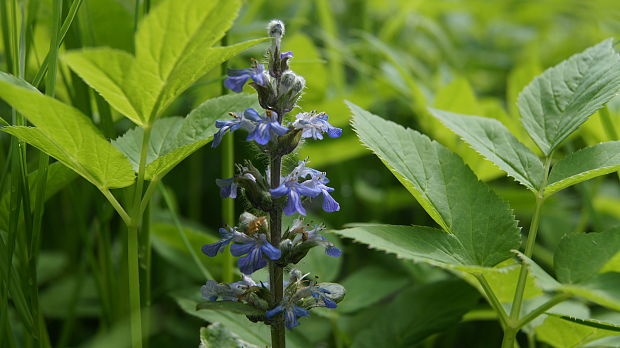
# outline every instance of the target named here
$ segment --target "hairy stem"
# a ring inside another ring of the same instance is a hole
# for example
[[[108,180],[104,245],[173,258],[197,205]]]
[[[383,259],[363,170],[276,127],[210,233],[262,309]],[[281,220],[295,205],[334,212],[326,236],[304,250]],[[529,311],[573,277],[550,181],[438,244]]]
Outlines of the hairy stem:
[[[269,261],[270,291],[273,299],[272,308],[281,302],[283,297],[283,271],[282,267],[277,266],[275,262]],[[282,212],[279,207],[273,207],[270,212],[270,243],[276,247],[280,245],[281,238]],[[285,348],[285,333],[284,322],[282,312],[273,319],[271,326],[272,348]],[[275,156],[271,158],[270,167],[270,179],[271,187],[275,188],[280,185],[281,169],[281,157]]]
[[[222,142],[222,151],[221,172],[222,178],[229,178],[234,176],[234,137],[231,133],[229,136],[224,138]],[[234,199],[230,198],[224,198],[222,201],[222,219],[224,223],[230,226],[235,226],[235,212]],[[228,283],[232,282],[233,274],[233,258],[231,253],[224,253],[223,268],[223,282]],[[225,34],[221,41],[221,46],[226,46],[228,43],[228,34]],[[227,63],[225,60],[221,66],[223,75],[226,75],[227,71]],[[228,94],[228,90],[222,82],[221,89],[222,95]]]

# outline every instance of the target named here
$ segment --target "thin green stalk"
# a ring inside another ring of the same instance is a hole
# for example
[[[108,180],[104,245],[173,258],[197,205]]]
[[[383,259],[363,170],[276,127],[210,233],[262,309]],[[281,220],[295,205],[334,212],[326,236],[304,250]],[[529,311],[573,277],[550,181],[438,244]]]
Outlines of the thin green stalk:
[[[544,202],[544,193],[547,183],[548,175],[552,158],[552,153],[545,158],[544,171],[544,177],[540,188],[536,196],[536,206],[535,210],[528,233],[526,246],[524,254],[531,258],[535,244],[541,216],[542,209]],[[528,272],[528,268],[525,264],[521,264],[519,276],[510,314],[510,320],[513,322],[518,322],[523,301]],[[502,344],[502,348],[513,348],[516,341],[516,335],[520,328],[508,326],[504,333],[504,338]]]
[[[49,156],[45,153],[39,151],[38,177],[37,179],[38,185],[36,195],[33,217],[33,230],[30,242],[30,258],[29,263],[31,267],[32,297],[33,309],[37,312],[32,314],[36,318],[39,312],[38,293],[38,287],[36,286],[37,274],[37,263],[39,250],[41,226],[44,212],[45,191],[46,191],[49,162]],[[56,69],[59,45],[59,32],[62,10],[62,0],[54,0],[53,4],[52,25],[52,38],[49,51],[49,67],[47,75],[45,94],[51,97],[55,95],[56,73]],[[44,319],[39,327],[40,347],[44,347],[44,337],[46,337],[46,329]]]
[[[509,327],[510,320],[503,306],[492,289],[490,285],[482,274],[473,274],[477,279],[481,285],[491,305],[499,316],[500,322],[503,328]]]
[[[151,296],[151,246],[150,231],[151,213],[150,204],[148,203],[146,208],[142,213],[142,225],[140,229],[139,239],[141,254],[143,256],[141,264],[144,270],[142,273],[142,284],[141,288],[143,292],[141,296],[143,304],[142,326],[143,330],[143,344],[145,348],[149,347],[150,318]]]
[[[234,137],[231,135],[224,138],[222,144],[222,149],[221,174],[223,178],[231,178],[234,174]],[[230,198],[224,198],[222,201],[222,219],[224,223],[230,226],[235,226],[235,214],[234,199]],[[233,259],[232,254],[227,252],[224,257],[223,264],[223,282],[228,283],[233,282]],[[228,34],[225,34],[221,41],[222,46],[226,46],[228,42]],[[222,65],[222,73],[224,76],[227,72],[227,62],[225,61]],[[222,95],[228,94],[228,90],[222,83],[221,88]]]
[[[66,17],[60,29],[58,42],[57,43],[58,48],[62,43],[70,27],[74,20],[83,1],[84,0],[74,0],[71,5],[69,9]],[[49,61],[51,60],[50,53],[48,53],[33,80],[33,86],[38,87],[41,82],[42,82],[49,65]]]
[[[130,299],[131,332],[132,348],[142,348],[142,323],[141,314],[139,258],[138,227],[142,220],[142,214],[140,210],[141,201],[143,190],[147,156],[149,147],[152,128],[149,124],[144,129],[141,148],[137,180],[134,193],[132,208],[132,216],[128,225],[127,246],[127,257]]]
[[[213,279],[213,277],[200,260],[197,253],[194,251],[194,247],[191,245],[179,218],[174,202],[171,195],[163,184],[162,182],[158,185],[161,193],[167,206],[177,230],[186,248],[190,254],[195,263],[202,273],[205,279]]]
[[[131,223],[131,219],[130,217],[125,210],[113,195],[110,191],[109,189],[102,189],[101,191],[110,203],[114,208],[125,223],[126,225],[130,225]]]
[[[517,323],[516,327],[519,329],[523,327],[533,320],[535,319],[556,305],[572,297],[570,294],[561,293],[556,295],[549,300],[532,311],[525,316]]]

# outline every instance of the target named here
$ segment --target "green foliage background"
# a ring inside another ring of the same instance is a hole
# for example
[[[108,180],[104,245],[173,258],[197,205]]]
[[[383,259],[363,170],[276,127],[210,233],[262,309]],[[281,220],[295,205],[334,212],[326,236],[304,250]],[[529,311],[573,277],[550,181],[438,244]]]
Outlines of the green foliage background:
[[[246,1],[227,38],[229,44],[264,37],[266,22],[276,17],[288,24],[283,49],[295,52],[292,69],[306,78],[308,88],[300,103],[301,109],[327,111],[333,124],[344,129],[342,138],[305,145],[297,156],[311,158],[311,166],[328,172],[342,211],[328,215],[315,208],[315,219],[336,230],[352,222],[438,226],[384,165],[361,144],[349,124],[352,115],[344,99],[402,125],[421,131],[463,157],[479,179],[490,184],[496,194],[511,205],[520,226],[527,226],[534,210],[533,196],[479,155],[427,111],[427,107],[498,119],[532,150],[536,148],[522,127],[517,107],[517,94],[544,69],[610,37],[620,39],[620,3],[614,0],[469,1],[353,0]],[[405,260],[332,235],[335,242],[343,246],[344,254],[339,260],[321,257],[322,250],[313,250],[302,269],[319,275],[323,281],[340,281],[349,291],[336,313],[319,312],[288,333],[292,346],[365,347],[377,346],[464,347],[498,346],[502,331],[485,301],[449,271]],[[125,317],[128,305],[124,226],[95,187],[58,164],[51,165],[49,188],[54,194],[47,203],[43,226],[38,283],[41,306],[53,347],[128,347]],[[156,193],[149,218],[153,245],[150,347],[198,346],[204,320],[219,322],[251,344],[267,344],[268,329],[227,313],[194,311],[192,302],[206,278],[185,248],[163,195]],[[534,260],[550,273],[553,268],[553,254],[564,235],[579,232],[604,231],[620,224],[620,188],[616,174],[610,174],[556,193],[546,203]],[[222,223],[221,205],[215,179],[220,177],[221,152],[206,145],[172,170],[164,180],[181,216],[181,222],[195,250],[217,238],[215,231]],[[133,52],[134,2],[127,0],[84,0],[59,54],[72,49],[103,46]],[[64,63],[59,64],[56,97],[90,116],[107,139],[115,139],[133,126],[112,109]],[[597,112],[558,150],[559,155],[604,141],[620,140],[620,97],[606,108],[611,124]],[[23,1],[35,10],[25,79],[31,82],[49,48],[52,6],[49,1]],[[601,338],[609,335],[606,330],[569,327],[554,323],[560,319],[551,316],[525,332],[536,333],[540,341],[561,347],[586,345],[579,337]],[[185,116],[207,99],[221,95],[222,72],[216,67],[173,102],[163,116]],[[620,325],[620,314],[599,307],[573,303],[572,313]],[[251,48],[227,63],[232,68],[248,67],[251,57],[260,57],[267,42]],[[29,341],[18,311],[19,301],[14,300],[7,310],[16,337]],[[201,265],[218,280],[222,278],[222,256],[210,260],[200,254]],[[8,230],[8,192],[3,185],[0,202],[0,233]],[[0,133],[0,170],[9,162],[9,134]],[[237,134],[235,158],[240,159],[257,155]],[[0,47],[0,70],[6,71],[7,57]],[[0,116],[10,122],[10,109],[2,103]],[[30,148],[32,161],[29,173],[36,168],[37,151]],[[128,200],[132,190],[119,189],[118,195]],[[620,341],[610,337],[607,346],[617,346]],[[238,199],[235,206],[240,213],[245,205]],[[504,298],[510,298],[512,289],[506,288]],[[540,294],[532,286],[530,298]],[[210,335],[227,335],[213,329]],[[114,123],[105,123],[107,112]],[[182,122],[167,117],[166,122]]]

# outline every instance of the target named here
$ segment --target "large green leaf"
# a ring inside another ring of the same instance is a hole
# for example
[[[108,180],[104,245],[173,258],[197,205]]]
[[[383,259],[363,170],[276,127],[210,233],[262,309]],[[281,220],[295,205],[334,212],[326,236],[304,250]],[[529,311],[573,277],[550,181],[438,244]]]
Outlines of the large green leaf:
[[[620,88],[620,57],[612,47],[612,38],[601,43],[569,58],[556,66],[549,69],[532,81],[519,95],[518,104],[524,126],[534,141],[545,154],[549,155],[561,142],[615,95]]]
[[[141,126],[149,125],[166,109],[175,98],[211,69],[264,39],[247,41],[234,45],[223,47],[213,47],[230,27],[242,3],[238,0],[195,1],[191,0],[167,0],[152,10],[141,23],[135,38],[136,55],[105,48],[85,49],[64,55],[63,60],[93,88],[99,92],[112,106]]]
[[[582,149],[557,162],[553,167],[549,175],[548,184],[545,189],[545,196],[550,195],[562,189],[590,179],[599,176],[611,173],[620,170],[620,141],[613,141],[599,144]]]
[[[12,126],[0,129],[17,137],[55,158],[101,189],[126,187],[133,183],[135,175],[127,158],[104,138],[90,120],[78,110],[57,100],[39,93],[4,81],[0,81],[0,96],[37,127]]]
[[[259,108],[256,95],[243,94],[239,95],[228,95],[211,99],[203,103],[191,112],[186,118],[178,117],[170,117],[157,120],[153,125],[147,157],[145,179],[160,178],[180,162],[192,153],[212,140],[213,136],[216,132],[215,121],[221,119],[230,119],[229,112],[242,112],[247,108]],[[136,127],[113,141],[114,145],[128,157],[137,172],[140,157],[140,151],[144,129]]]
[[[435,262],[473,265],[486,267],[495,265],[511,256],[510,250],[520,248],[520,233],[513,215],[507,203],[501,200],[484,183],[480,182],[459,157],[438,143],[419,133],[378,117],[352,104],[348,104],[354,114],[353,125],[362,142],[373,151],[412,194],[437,223],[451,235],[441,235],[436,233],[432,240],[432,252],[436,246],[443,246],[443,252],[435,251],[431,257]]]
[[[597,275],[600,271],[614,256],[620,252],[620,228],[616,228],[605,232],[582,234],[573,234],[565,236],[561,241],[556,250],[554,257],[554,266],[557,278],[562,282],[568,284],[585,282]]]
[[[338,306],[338,311],[344,313],[351,313],[365,308],[376,303],[399,290],[410,282],[408,278],[382,267],[374,266],[365,267],[353,273],[342,282],[343,287],[347,290],[346,300],[342,304]]]
[[[200,344],[199,348],[259,348],[259,346],[251,344],[242,340],[236,335],[229,330],[220,323],[215,323],[200,329]]]
[[[352,347],[356,348],[375,347],[411,347],[433,333],[440,332],[456,325],[464,314],[476,304],[479,297],[476,291],[464,282],[459,280],[448,280],[436,282],[406,290],[401,293],[379,313],[368,328],[356,335]]]
[[[457,134],[474,149],[509,175],[534,192],[538,191],[543,180],[544,172],[543,165],[539,158],[530,150],[516,139],[508,129],[498,120],[483,117],[464,115],[430,108],[431,113],[438,118],[449,128]]]

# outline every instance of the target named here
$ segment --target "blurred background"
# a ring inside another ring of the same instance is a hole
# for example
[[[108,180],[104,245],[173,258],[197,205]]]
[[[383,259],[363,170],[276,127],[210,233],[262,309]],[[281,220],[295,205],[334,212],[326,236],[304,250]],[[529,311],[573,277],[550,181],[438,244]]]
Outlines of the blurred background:
[[[300,0],[247,0],[226,40],[233,43],[266,36],[266,23],[277,17],[288,25],[282,47],[295,53],[291,68],[306,78],[308,87],[300,103],[301,111],[327,111],[331,123],[343,129],[343,137],[304,145],[297,157],[310,157],[310,166],[328,172],[342,210],[329,215],[313,208],[311,221],[323,222],[333,230],[353,222],[429,225],[435,224],[378,158],[362,147],[349,125],[350,115],[345,99],[385,118],[427,134],[461,155],[472,169],[512,206],[521,226],[528,226],[533,209],[533,196],[458,140],[456,136],[427,114],[427,107],[499,119],[518,135],[521,141],[535,148],[521,127],[515,100],[523,87],[545,69],[607,38],[620,38],[620,3],[616,0],[467,0]],[[43,226],[38,285],[41,305],[52,347],[127,347],[123,321],[128,308],[125,241],[122,223],[99,192],[83,179],[68,173],[48,202]],[[373,322],[385,317],[385,311],[417,285],[454,277],[442,270],[414,263],[330,236],[345,252],[339,259],[325,257],[322,250],[314,250],[299,268],[319,275],[323,281],[339,281],[348,288],[348,296],[334,313],[315,313],[290,334],[303,346],[330,347],[362,346],[363,337],[382,334],[373,329]],[[158,194],[149,212],[152,252],[143,249],[143,258],[152,257],[150,347],[194,347],[199,345],[199,330],[207,321],[221,321],[239,334],[258,329],[247,321],[195,311],[174,299],[180,294],[197,293],[205,280],[179,237],[169,208]],[[558,193],[546,205],[535,258],[544,268],[552,266],[552,252],[562,235],[579,231],[601,231],[618,224],[620,217],[620,193],[617,176],[609,175]],[[195,250],[217,239],[216,229],[222,225],[221,201],[215,179],[220,177],[220,150],[205,146],[181,164],[163,180],[174,197],[182,223]],[[134,0],[84,0],[65,40],[62,51],[92,46],[106,46],[133,51]],[[57,97],[90,115],[108,138],[117,138],[133,125],[115,113],[76,75],[61,63],[57,81]],[[464,321],[439,334],[421,334],[419,347],[496,347],[501,339],[501,329],[480,299],[480,310],[469,312]],[[15,1],[31,13],[26,79],[31,82],[49,48],[51,1]],[[567,142],[567,148],[572,149],[619,138],[620,99],[610,103],[608,119],[595,115]],[[183,116],[206,99],[221,95],[222,71],[216,69],[187,91],[166,113]],[[13,301],[7,310],[16,339],[28,347],[29,334]],[[228,62],[230,68],[246,68],[252,58],[261,59],[267,44],[263,43]],[[238,133],[234,157],[239,161],[257,156]],[[212,259],[200,255],[202,262],[216,278],[221,276],[222,256]],[[8,162],[9,135],[0,132],[0,168]],[[8,207],[0,204],[0,232],[7,229]],[[0,50],[0,70],[8,71],[6,55]],[[10,110],[2,103],[0,115],[10,121]],[[103,114],[108,112],[114,122],[105,124]],[[244,202],[236,201],[237,212],[243,212]],[[6,186],[2,186],[1,197],[8,197]],[[32,150],[31,162],[36,163],[36,150]],[[620,316],[609,314],[610,319],[620,321]],[[65,12],[72,1],[64,3]]]

